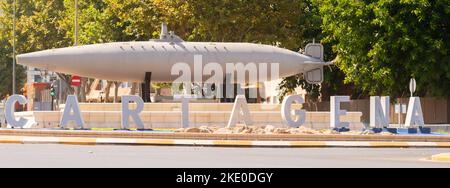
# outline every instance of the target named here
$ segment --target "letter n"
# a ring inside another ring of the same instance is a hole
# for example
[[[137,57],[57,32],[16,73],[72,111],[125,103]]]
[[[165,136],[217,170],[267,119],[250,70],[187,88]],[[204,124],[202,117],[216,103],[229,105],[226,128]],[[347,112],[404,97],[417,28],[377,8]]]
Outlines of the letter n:
[[[370,97],[370,127],[375,128],[375,127],[379,128],[384,127],[388,127],[389,125],[389,104],[390,99],[388,96],[384,96],[380,98],[379,96],[372,96],[374,97]]]

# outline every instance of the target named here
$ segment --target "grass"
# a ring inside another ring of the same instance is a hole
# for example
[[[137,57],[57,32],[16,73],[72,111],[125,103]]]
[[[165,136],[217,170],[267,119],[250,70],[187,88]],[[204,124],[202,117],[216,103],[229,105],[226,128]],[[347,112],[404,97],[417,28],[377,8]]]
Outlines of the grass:
[[[446,130],[437,130],[432,132],[443,134],[450,134],[450,131]]]

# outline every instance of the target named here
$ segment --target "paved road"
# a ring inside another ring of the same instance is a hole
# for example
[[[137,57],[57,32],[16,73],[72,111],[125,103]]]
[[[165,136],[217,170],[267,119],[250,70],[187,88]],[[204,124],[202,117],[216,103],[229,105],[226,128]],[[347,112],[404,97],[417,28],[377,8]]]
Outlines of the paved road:
[[[0,144],[0,167],[211,167],[335,167],[450,167],[450,163],[432,162],[425,160],[429,156],[439,153],[450,152],[450,149],[436,149],[414,148],[405,149],[395,148],[378,148],[374,149],[366,148],[231,148],[155,146],[87,146],[65,145],[36,145]]]

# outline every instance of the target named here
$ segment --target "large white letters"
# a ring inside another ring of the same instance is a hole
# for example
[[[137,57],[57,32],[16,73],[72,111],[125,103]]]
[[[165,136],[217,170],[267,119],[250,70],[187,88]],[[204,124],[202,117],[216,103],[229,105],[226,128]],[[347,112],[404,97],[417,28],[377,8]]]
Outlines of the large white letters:
[[[26,104],[27,103],[27,99],[22,95],[13,95],[8,98],[6,103],[5,106],[5,117],[8,124],[12,127],[17,127],[21,128],[25,126],[28,121],[22,117],[18,119],[20,120],[16,120],[14,115],[15,107],[16,102],[17,102],[22,105]]]
[[[185,128],[189,127],[189,102],[190,98],[186,96],[183,96],[181,99],[181,114],[182,112],[181,119],[182,127]]]
[[[122,96],[122,120],[121,124],[123,129],[129,129],[129,123],[130,125],[129,118],[131,117],[136,125],[138,129],[144,129],[144,125],[142,121],[139,116],[140,112],[144,109],[144,102],[141,97],[137,96]],[[132,110],[130,109],[129,108],[129,104],[132,102],[136,103],[136,108]]]
[[[122,96],[122,102],[121,107],[122,111],[121,122],[122,129],[129,129],[130,125],[130,118],[135,124],[138,129],[144,129],[145,127],[140,117],[140,113],[144,110],[144,102],[140,96]],[[306,111],[301,109],[292,110],[293,103],[304,104],[304,99],[298,95],[292,95],[286,97],[283,101],[281,107],[281,115],[283,124],[292,127],[300,127],[306,122]],[[370,127],[375,128],[389,127],[389,116],[390,98],[386,96],[381,97],[373,95],[370,99]],[[70,94],[67,98],[64,110],[60,122],[61,127],[66,128],[72,120],[78,128],[84,128],[85,123],[82,116],[78,102],[77,97]],[[237,95],[227,126],[228,128],[232,127],[241,122],[245,123],[245,125],[252,125],[253,123],[245,95]],[[22,128],[31,122],[24,118],[15,118],[15,103],[23,105],[27,103],[27,99],[21,95],[14,95],[9,97],[5,104],[5,118],[9,127],[17,127]],[[340,106],[342,102],[350,102],[350,96],[332,96],[330,99],[330,128],[337,128],[348,127],[350,122],[340,122],[340,117],[347,114],[347,110],[341,110]],[[424,122],[423,113],[419,97],[410,97],[405,124],[407,128],[415,125],[420,126],[424,126]],[[181,95],[181,126],[185,128],[189,127],[189,100],[195,97],[191,95]],[[130,109],[130,103],[136,104],[134,109]]]
[[[333,128],[347,127],[349,126],[349,122],[341,122],[340,120],[340,116],[348,114],[346,110],[341,110],[340,105],[341,102],[348,102],[350,101],[350,97],[348,96],[332,96],[330,100],[330,127]]]
[[[83,128],[84,123],[81,113],[77,98],[75,95],[70,95],[68,96],[67,97],[66,102],[62,118],[60,124],[62,128],[66,128],[66,127],[70,121],[75,121],[76,125],[80,128]],[[73,114],[70,113],[73,111]]]
[[[409,127],[413,125],[423,126],[424,124],[424,122],[422,110],[421,106],[420,99],[419,97],[411,97],[409,101],[407,113],[405,123],[405,127]]]
[[[381,98],[377,96],[372,96],[374,97],[370,97],[370,127],[375,128],[389,127],[389,104],[390,98],[387,96],[381,97]]]
[[[281,108],[281,113],[283,121],[285,124],[291,127],[298,127],[305,123],[305,114],[306,114],[305,110],[295,110],[295,114],[298,118],[294,121],[292,118],[291,113],[291,108],[293,103],[295,102],[299,104],[303,104],[304,100],[301,96],[297,95],[290,95],[292,96],[288,96],[283,100]]]
[[[229,128],[235,126],[240,120],[244,121],[245,125],[252,125],[253,123],[250,117],[250,114],[245,96],[243,95],[238,95],[236,98],[227,127]]]

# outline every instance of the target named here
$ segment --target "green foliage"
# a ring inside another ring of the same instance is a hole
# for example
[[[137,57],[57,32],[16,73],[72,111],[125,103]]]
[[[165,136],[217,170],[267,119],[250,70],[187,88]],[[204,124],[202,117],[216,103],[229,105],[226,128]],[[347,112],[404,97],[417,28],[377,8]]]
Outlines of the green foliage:
[[[327,36],[325,41],[335,43],[333,49],[339,57],[337,65],[346,74],[345,83],[353,83],[363,91],[367,92],[371,95],[380,95],[403,96],[408,92],[408,82],[411,77],[415,77],[417,81],[417,93],[422,96],[450,96],[450,64],[449,49],[450,33],[449,28],[450,8],[448,0],[437,0],[433,1],[423,0],[406,0],[396,1],[390,0],[368,1],[344,0],[339,1],[333,0],[322,0],[320,6],[320,12],[323,18],[323,29]]]
[[[220,1],[198,0],[187,0],[188,8],[192,15],[191,22],[196,24],[190,39],[224,42],[251,42],[278,45],[285,48],[298,50],[304,39],[303,35],[305,27],[299,24],[307,15],[307,6],[304,0],[283,1],[271,0],[238,0],[232,1],[228,0]]]
[[[61,0],[49,0],[45,1],[37,0],[29,0],[27,1],[21,1],[17,6],[16,23],[16,52],[17,54],[65,46],[67,45],[67,41],[62,39],[63,34],[57,29],[57,18],[63,8]],[[0,34],[0,74],[1,78],[0,85],[0,97],[11,94],[12,82],[12,47],[13,39],[12,35],[13,11],[13,7],[12,0],[0,2],[0,9],[4,11],[0,16]],[[17,74],[17,84],[16,88],[21,88],[25,80],[25,68],[21,66],[17,66],[16,72]]]
[[[177,35],[188,41],[245,42],[261,43],[275,45],[293,50],[303,47],[314,38],[325,45],[325,58],[328,62],[338,56],[338,67],[325,68],[325,81],[320,87],[307,84],[300,75],[285,79],[280,87],[281,94],[286,94],[301,85],[308,91],[311,100],[315,101],[319,95],[324,96],[348,92],[344,88],[351,89],[354,96],[374,95],[384,94],[394,96],[400,96],[407,92],[408,81],[411,76],[416,77],[419,95],[445,96],[450,94],[449,27],[450,7],[447,0],[403,0],[399,1],[387,0],[271,0],[223,0],[217,1],[199,0],[79,0],[79,44],[88,44],[119,41],[147,40],[159,36],[161,22],[167,22]],[[17,18],[17,54],[47,49],[71,46],[74,42],[74,0],[28,0],[19,2]],[[0,91],[0,97],[11,92],[12,34],[12,0],[0,1]],[[23,67],[18,66],[18,88],[23,84],[25,76]],[[347,84],[355,84],[355,89]],[[345,78],[345,85],[341,80]]]
[[[304,0],[283,1],[273,0],[225,0],[221,1],[199,0],[174,0],[170,1],[160,0],[104,0],[108,7],[106,11],[116,15],[118,19],[115,25],[123,29],[123,34],[134,40],[149,40],[147,39],[158,37],[161,22],[168,22],[170,28],[174,30],[176,34],[189,41],[241,42],[250,42],[270,44],[296,50],[304,44],[305,25],[299,23],[314,24],[304,20],[309,14],[307,5]]]
[[[324,70],[324,82],[320,86],[307,83],[303,77],[303,74],[296,75],[283,79],[279,86],[279,98],[280,103],[286,95],[293,93],[296,88],[301,87],[307,92],[307,102],[317,102],[320,96],[326,99],[332,95],[338,94],[344,86],[347,87],[343,82],[342,72],[334,66],[330,66],[330,69],[326,68]],[[307,43],[312,42],[312,39],[316,39],[316,41],[321,42],[324,46],[324,57],[325,61],[332,61],[337,55],[331,51],[332,42],[325,43],[321,40],[324,36],[321,29],[322,19],[319,13],[319,5],[317,1],[313,0],[305,0],[305,14],[299,19],[298,26],[302,27],[303,40],[300,44],[305,47]]]
[[[281,82],[279,86],[280,90],[280,101],[282,101],[284,97],[285,96],[294,92],[296,88],[300,87],[308,91],[307,99],[308,101],[306,102],[317,102],[317,100],[320,94],[320,86],[315,84],[309,84],[304,80],[302,76],[293,76],[286,78]]]
[[[172,87],[172,83],[166,83],[162,82],[160,83],[152,83],[152,87],[156,89],[167,88],[168,88]]]
[[[114,40],[115,33],[115,29],[110,26],[108,22],[111,19],[110,16],[103,11],[106,9],[106,4],[101,0],[78,0],[78,29],[79,33],[78,44],[82,45],[85,44],[89,44],[109,42]],[[64,11],[62,11],[60,15],[59,26],[61,33],[65,33],[64,38],[69,41],[75,41],[74,36],[75,38],[75,11],[74,0],[63,0],[64,7]]]

